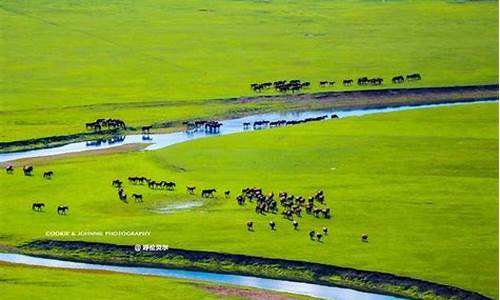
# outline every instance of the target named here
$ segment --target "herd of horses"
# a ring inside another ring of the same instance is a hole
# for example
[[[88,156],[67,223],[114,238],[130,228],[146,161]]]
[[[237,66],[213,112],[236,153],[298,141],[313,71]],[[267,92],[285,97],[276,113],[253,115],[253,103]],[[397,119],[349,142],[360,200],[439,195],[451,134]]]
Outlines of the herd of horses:
[[[126,125],[124,121],[120,119],[115,119],[107,118],[109,119],[102,118],[98,119],[93,122],[86,123],[85,126],[87,130],[93,130],[97,132],[101,132],[103,128],[112,129],[120,128],[122,129],[126,128]]]
[[[311,122],[324,120],[329,118],[328,114],[316,117],[311,117],[298,120],[275,120],[277,121],[262,120],[251,122],[243,122],[243,129],[249,129],[251,126],[255,131],[256,129],[271,128],[285,126],[301,124]],[[333,119],[339,118],[337,114],[332,114],[330,117]]]
[[[38,212],[42,212],[46,205],[42,202],[34,202],[32,205],[32,210]],[[34,167],[30,165],[26,165],[22,168],[24,176],[33,176]],[[58,205],[57,208],[57,213],[60,215],[66,215],[69,210],[69,207],[65,205]],[[53,178],[55,172],[51,171],[44,171],[42,177],[49,180]],[[5,167],[5,169],[7,174],[12,175],[14,174],[14,166],[10,165],[9,165]]]
[[[329,219],[332,217],[331,210],[326,205],[325,193],[321,190],[306,198],[301,196],[296,196],[287,192],[280,192],[276,198],[274,192],[264,193],[262,188],[250,187],[245,187],[235,198],[238,205],[243,206],[247,203],[255,203],[255,212],[259,215],[264,215],[268,214],[277,215],[279,212],[283,218],[289,221],[294,230],[299,230],[299,224],[298,219],[303,217],[303,210],[307,215],[311,215],[317,218]],[[155,180],[142,176],[128,176],[128,182],[133,185],[146,185],[151,189],[173,191],[176,187],[176,183],[171,181],[161,180]],[[111,182],[112,187],[117,189],[118,198],[125,203],[128,203],[127,199],[127,195],[124,190],[124,183],[121,179],[116,179]],[[322,230],[318,231],[311,229],[308,233],[309,239],[321,242],[324,237],[328,235],[328,228],[324,225]],[[200,194],[202,198],[214,198],[217,191],[215,188],[202,189]],[[32,211],[41,212],[45,209],[45,203],[41,202],[34,202],[32,205]],[[58,205],[56,209],[58,215],[66,215],[70,208],[66,205]],[[34,167],[30,165],[26,165],[22,168],[24,176],[33,176]],[[144,201],[142,194],[134,193],[131,196],[137,204]],[[54,171],[43,171],[43,178],[51,180],[54,175]],[[246,224],[247,231],[254,232],[254,222],[250,219]],[[186,192],[191,195],[195,194],[196,186],[186,186]],[[5,169],[7,174],[14,175],[14,166],[8,165]],[[269,223],[269,228],[273,231],[277,230],[276,224],[272,219]],[[368,242],[368,234],[361,234],[361,241]],[[224,196],[228,200],[231,196],[231,192],[225,189]]]
[[[259,93],[265,90],[269,90],[272,88],[279,93],[297,92],[312,86],[310,81],[303,82],[297,79],[291,80],[280,80],[272,82],[254,83],[250,84],[250,88],[255,92]],[[378,86],[383,85],[384,79],[380,77],[376,77],[370,78],[365,76],[357,79],[357,84],[360,86]],[[394,76],[392,79],[392,84],[401,84],[405,82],[421,80],[422,76],[418,73],[413,73],[405,76],[401,75]],[[323,88],[327,87],[331,87],[335,85],[337,81],[325,80],[319,82],[319,87]],[[352,86],[354,83],[354,79],[343,79],[342,84],[346,87]]]
[[[305,198],[301,196],[296,196],[287,192],[280,192],[276,198],[274,192],[265,194],[261,188],[251,187],[243,188],[240,194],[235,197],[238,205],[243,206],[246,202],[255,203],[255,212],[260,215],[273,214],[278,214],[281,206],[281,216],[290,221],[294,230],[298,230],[299,225],[298,218],[302,218],[302,211],[305,210],[306,214],[312,215],[318,218],[330,219],[331,215],[330,208],[325,207],[326,203],[324,192],[321,190],[317,192],[312,196]],[[309,230],[309,239],[314,240],[321,241],[322,238],[328,234],[328,230],[325,225],[322,229],[322,233],[313,229]],[[250,220],[245,224],[248,231],[254,231],[254,222]],[[269,226],[272,231],[276,231],[276,223],[270,220]]]
[[[173,191],[176,187],[176,183],[171,181],[161,180],[155,180],[142,176],[128,176],[128,182],[134,185],[147,185],[150,189],[155,190],[162,190]],[[119,179],[112,180],[111,186],[117,189],[118,196],[119,200],[123,201],[124,203],[128,203],[127,199],[127,195],[124,190],[123,186],[124,182]],[[217,189],[211,188],[201,190],[201,198],[214,198]],[[134,193],[132,197],[135,201],[137,203],[143,202],[143,195]],[[187,193],[193,195],[196,188],[195,186],[187,186],[186,189]],[[225,191],[226,198],[228,198],[230,194],[230,191]]]

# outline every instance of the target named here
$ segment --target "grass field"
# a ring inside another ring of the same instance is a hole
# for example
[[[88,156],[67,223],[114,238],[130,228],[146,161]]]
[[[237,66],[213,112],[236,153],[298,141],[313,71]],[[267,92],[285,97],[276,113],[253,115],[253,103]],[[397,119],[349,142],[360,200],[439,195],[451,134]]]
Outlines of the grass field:
[[[46,238],[45,232],[51,230],[97,231],[116,230],[150,230],[150,237],[117,237],[85,238],[116,243],[164,243],[177,248],[208,250],[311,261],[400,274],[453,285],[480,292],[491,297],[498,298],[498,103],[417,110],[328,121],[298,126],[197,140],[152,152],[137,152],[91,157],[85,156],[44,163],[42,159],[35,163],[35,177],[23,177],[19,169],[12,175],[0,174],[0,217],[2,221],[0,244],[14,245],[36,238]],[[332,208],[334,218],[327,220],[306,215],[299,219],[301,231],[294,232],[290,223],[278,215],[257,216],[251,204],[240,208],[234,199],[235,193],[245,186],[261,186],[266,191],[286,191],[307,196],[320,189],[325,191],[328,206]],[[160,179],[177,181],[176,192],[152,191],[145,187],[126,184],[125,189],[129,195],[137,191],[145,196],[145,204],[121,203],[110,183],[112,179],[140,175]],[[183,186],[193,184],[200,188],[216,187],[218,191],[218,198],[205,200],[203,207],[167,214],[158,214],[158,209],[173,204],[200,200],[199,195],[187,196]],[[328,226],[331,232],[322,244],[308,240],[307,231]],[[71,206],[67,217],[58,216],[54,210],[59,203]],[[31,202],[44,202],[47,206],[44,213],[31,212]],[[51,169],[56,175],[52,181],[41,179],[42,171]],[[249,218],[255,222],[255,233],[247,232],[244,225]],[[369,233],[370,243],[360,243],[360,233]],[[270,219],[277,223],[277,232],[271,232],[267,225]],[[232,199],[224,199],[222,192],[225,188],[233,191]]]
[[[233,97],[251,94],[249,84],[253,82],[297,78],[314,82],[311,92],[318,90],[317,81],[322,80],[339,80],[364,76],[383,76],[387,81],[394,75],[420,72],[424,80],[401,87],[468,85],[498,83],[498,1],[303,1],[222,1],[95,1],[88,3],[77,1],[16,1],[2,0],[0,4],[1,35],[0,60],[1,73],[0,96],[0,141],[6,141],[79,132],[83,124],[102,117],[122,118],[131,125],[145,124],[159,121],[211,116],[228,112],[223,103],[203,103],[205,99]],[[238,109],[256,109],[249,104]],[[383,88],[394,86],[386,83]]]
[[[143,276],[120,274],[110,272],[77,270],[53,269],[40,267],[22,266],[0,263],[0,278],[2,282],[2,299],[8,300],[19,299],[122,299],[144,299],[145,295],[155,299],[205,299],[209,300],[224,299],[251,299],[242,297],[246,293],[251,293],[255,296],[263,292],[252,289],[246,289],[175,279],[171,279],[152,276]],[[311,298],[275,293],[271,295],[280,295],[284,297],[279,299],[309,299]],[[220,294],[225,291],[230,291],[237,295]],[[218,288],[219,293],[209,290],[216,287]]]

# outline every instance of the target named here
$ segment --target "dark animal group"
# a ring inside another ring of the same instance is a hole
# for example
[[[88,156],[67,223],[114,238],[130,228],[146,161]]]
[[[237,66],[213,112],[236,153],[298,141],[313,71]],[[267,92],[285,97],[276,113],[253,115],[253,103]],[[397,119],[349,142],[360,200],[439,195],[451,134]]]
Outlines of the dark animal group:
[[[112,129],[120,128],[125,129],[126,125],[124,121],[119,119],[106,119],[102,118],[100,119],[95,120],[97,121],[86,123],[85,125],[87,130],[93,130],[97,132],[100,132],[103,128]]]
[[[26,165],[24,166],[23,167],[23,174],[26,176],[33,176],[34,167],[30,165]],[[36,202],[32,204],[32,209],[33,211],[42,212],[45,206],[45,204],[41,202]],[[66,215],[68,210],[69,210],[69,207],[65,205],[59,205],[57,208],[57,213],[60,215]],[[44,171],[42,177],[45,179],[52,179],[54,175],[54,171]],[[5,169],[7,174],[12,175],[14,172],[14,166],[10,165],[9,165],[5,167]]]
[[[256,92],[260,92],[263,90],[267,90],[273,88],[277,91],[282,93],[291,92],[297,92],[303,89],[309,88],[312,84],[309,82],[301,82],[301,80],[295,79],[289,81],[285,80],[281,80],[272,82],[256,83],[252,83],[250,86],[252,90]]]
[[[267,213],[278,214],[280,209],[282,217],[290,221],[294,230],[298,230],[299,223],[295,218],[301,218],[304,209],[307,214],[313,215],[317,218],[323,218],[327,219],[331,218],[330,208],[324,206],[326,203],[323,191],[317,191],[314,195],[307,198],[307,199],[301,196],[295,196],[286,192],[280,192],[276,198],[273,192],[266,194],[263,193],[262,189],[253,187],[254,188],[244,188],[241,193],[236,197],[237,205],[244,205],[247,201],[255,204],[255,212],[264,215]],[[319,242],[323,236],[327,234],[327,228],[323,227],[323,234],[317,235],[315,232],[311,239],[315,237]],[[253,232],[253,221],[247,221],[247,229]],[[276,230],[276,225],[274,221],[270,221],[269,225],[272,231]],[[317,205],[318,203],[322,206]]]
[[[261,92],[264,90],[268,90],[272,88],[278,92],[284,93],[291,92],[295,92],[299,91],[304,88],[309,88],[312,84],[309,82],[302,82],[296,79],[291,81],[283,80],[271,82],[257,83],[251,83],[250,88],[255,92]],[[378,86],[383,84],[384,79],[379,77],[370,78],[365,76],[357,79],[357,84],[360,86]],[[414,73],[405,76],[401,75],[396,76],[392,78],[392,83],[396,84],[400,84],[406,81],[415,81],[423,79],[419,73]],[[330,87],[335,85],[336,81],[325,80],[319,82],[319,87]],[[351,86],[355,83],[353,79],[346,79],[341,82],[345,86]]]
[[[329,118],[328,114],[323,116],[304,118],[306,119],[294,120],[282,120],[272,121],[264,120],[254,121],[253,123],[249,122],[247,122],[243,123],[243,128],[248,130],[251,126],[254,129],[273,128],[277,127],[293,125],[305,123],[324,120]],[[338,118],[338,115],[332,113],[331,118],[333,119]]]
[[[197,121],[184,121],[183,123],[186,127],[187,132],[193,132],[201,130],[203,130],[207,133],[219,133],[223,123],[217,121],[209,120],[199,120]]]
[[[23,174],[26,176],[33,176],[34,167],[30,165],[24,165],[22,171],[23,169]],[[42,177],[49,180],[53,178],[54,172],[52,171],[45,171]],[[5,167],[6,173],[12,175],[14,172],[14,167],[15,166],[9,165]]]
[[[40,202],[36,202],[32,204],[32,210],[39,212],[42,212],[44,207],[45,207],[45,204]],[[60,215],[67,215],[68,210],[69,212],[69,207],[65,205],[60,205],[58,206],[57,207],[57,213]]]

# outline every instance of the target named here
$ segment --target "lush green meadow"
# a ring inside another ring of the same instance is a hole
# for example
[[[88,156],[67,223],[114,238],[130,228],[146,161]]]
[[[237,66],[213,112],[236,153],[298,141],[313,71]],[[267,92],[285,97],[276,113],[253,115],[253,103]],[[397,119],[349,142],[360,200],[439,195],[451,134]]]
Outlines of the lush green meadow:
[[[318,262],[393,273],[449,284],[480,292],[491,297],[498,297],[498,104],[478,104],[443,108],[425,109],[320,122],[291,127],[196,140],[153,152],[134,152],[104,156],[84,156],[47,162],[42,159],[34,161],[35,177],[24,177],[18,168],[14,175],[0,174],[0,217],[2,221],[0,244],[15,245],[35,238],[47,238],[44,232],[54,230],[87,231],[125,230],[152,231],[149,237],[121,237],[75,238],[83,240],[133,244],[140,243],[164,243],[177,248],[207,250]],[[234,196],[244,186],[260,186],[266,191],[284,191],[307,196],[320,189],[325,190],[327,206],[332,208],[333,218],[329,220],[306,215],[298,219],[300,230],[294,231],[290,223],[278,215],[258,216],[253,205],[237,206]],[[146,201],[141,204],[120,202],[110,180],[129,176],[144,176],[177,182],[177,188],[175,192],[153,191],[144,186],[125,185],[126,193],[142,193]],[[204,200],[202,207],[162,214],[159,209],[175,204],[201,200],[198,192],[194,197],[186,194],[184,185],[196,185],[198,189],[216,187],[218,192],[215,199]],[[331,232],[322,243],[310,241],[307,234],[310,229],[318,230],[327,225]],[[69,216],[57,216],[55,209],[58,204],[68,204],[70,208]],[[31,203],[41,201],[47,205],[44,213],[31,211]],[[41,172],[52,169],[56,174],[53,180],[42,180]],[[255,232],[247,232],[245,224],[250,218],[255,224]],[[369,235],[370,243],[361,243],[359,237],[363,232]],[[267,224],[271,219],[277,223],[277,230],[272,233]],[[231,199],[225,199],[221,192],[228,189],[233,193]]]
[[[0,41],[0,129],[0,141],[7,141],[83,131],[83,123],[102,117],[121,118],[132,125],[229,113],[223,102],[208,104],[194,100],[234,97],[252,94],[248,85],[253,82],[297,78],[313,82],[312,92],[318,90],[317,81],[322,80],[339,80],[361,76],[381,76],[387,80],[395,75],[420,72],[424,80],[401,87],[470,85],[498,83],[498,1],[326,1],[285,0],[269,1],[231,1],[227,0],[161,1],[25,1],[1,0],[0,5],[1,36]],[[255,109],[251,104],[237,109]],[[383,88],[394,86],[388,82]]]

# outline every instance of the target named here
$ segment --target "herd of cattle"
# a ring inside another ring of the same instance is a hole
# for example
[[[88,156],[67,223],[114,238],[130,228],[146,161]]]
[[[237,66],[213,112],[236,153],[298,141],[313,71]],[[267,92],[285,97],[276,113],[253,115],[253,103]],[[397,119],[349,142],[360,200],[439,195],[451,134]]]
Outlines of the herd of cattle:
[[[250,84],[250,88],[255,92],[261,92],[264,90],[269,90],[273,87],[275,91],[282,93],[292,92],[292,93],[300,91],[307,88],[311,87],[311,82],[307,81],[303,82],[297,79],[291,80],[280,80],[272,82],[254,83]],[[384,79],[379,77],[370,78],[365,76],[357,79],[357,84],[360,86],[378,86],[383,84]],[[393,84],[401,84],[407,81],[415,81],[423,79],[419,73],[413,73],[405,76],[401,75],[395,76],[391,79]],[[330,87],[335,85],[337,81],[330,81],[327,80],[319,82],[319,87]],[[342,81],[343,85],[347,87],[353,85],[354,81],[353,79],[346,79]]]
[[[107,119],[102,118],[98,119],[93,122],[86,123],[85,126],[87,130],[93,130],[97,132],[99,132],[104,128],[111,129],[122,128],[122,129],[126,128],[126,125],[124,121],[119,119],[113,119],[109,118]]]
[[[299,225],[298,218],[302,218],[302,213],[304,209],[306,214],[319,218],[330,219],[332,215],[329,207],[325,207],[326,203],[324,192],[321,190],[306,199],[301,196],[296,196],[287,192],[280,192],[276,198],[273,192],[265,194],[261,188],[252,187],[242,188],[241,192],[235,198],[238,205],[243,206],[248,202],[255,203],[255,212],[260,215],[265,215],[268,213],[275,215],[281,210],[281,216],[290,221],[294,230],[298,230]],[[142,176],[129,176],[128,183],[135,185],[147,185],[149,189],[173,191],[176,187],[176,183],[171,181],[159,180],[155,180]],[[119,200],[128,203],[126,194],[123,187],[123,180],[116,179],[111,182],[112,187],[116,188]],[[328,229],[325,225],[321,231],[310,230],[308,234],[311,240],[321,241],[328,233]],[[201,198],[215,198],[216,188],[201,189]],[[33,176],[34,167],[26,164],[22,169],[25,176]],[[66,215],[70,208],[65,205],[57,205],[57,213],[60,215]],[[43,211],[45,204],[41,202],[36,202],[32,204],[32,210],[39,212]],[[137,203],[143,203],[143,194],[133,193],[131,197]],[[50,180],[54,175],[54,171],[44,171],[43,178]],[[245,224],[248,231],[254,231],[254,222],[250,220]],[[195,193],[196,186],[186,186],[186,192],[191,195]],[[14,172],[14,167],[10,165],[5,168],[7,174],[12,175]],[[275,221],[270,221],[269,226],[272,231],[277,230]],[[360,239],[364,242],[368,242],[368,235],[362,234]],[[224,193],[225,199],[230,198],[231,192],[227,189]]]
[[[34,167],[30,165],[26,165],[22,168],[24,176],[33,176]],[[32,210],[38,212],[40,212],[44,210],[45,204],[41,202],[34,202],[32,205]],[[59,215],[66,215],[69,210],[69,207],[65,205],[58,205],[56,210]],[[42,176],[44,179],[48,179],[48,180],[52,179],[54,175],[54,171],[45,171]],[[5,169],[7,174],[12,175],[14,174],[14,166],[10,165],[8,165]]]

